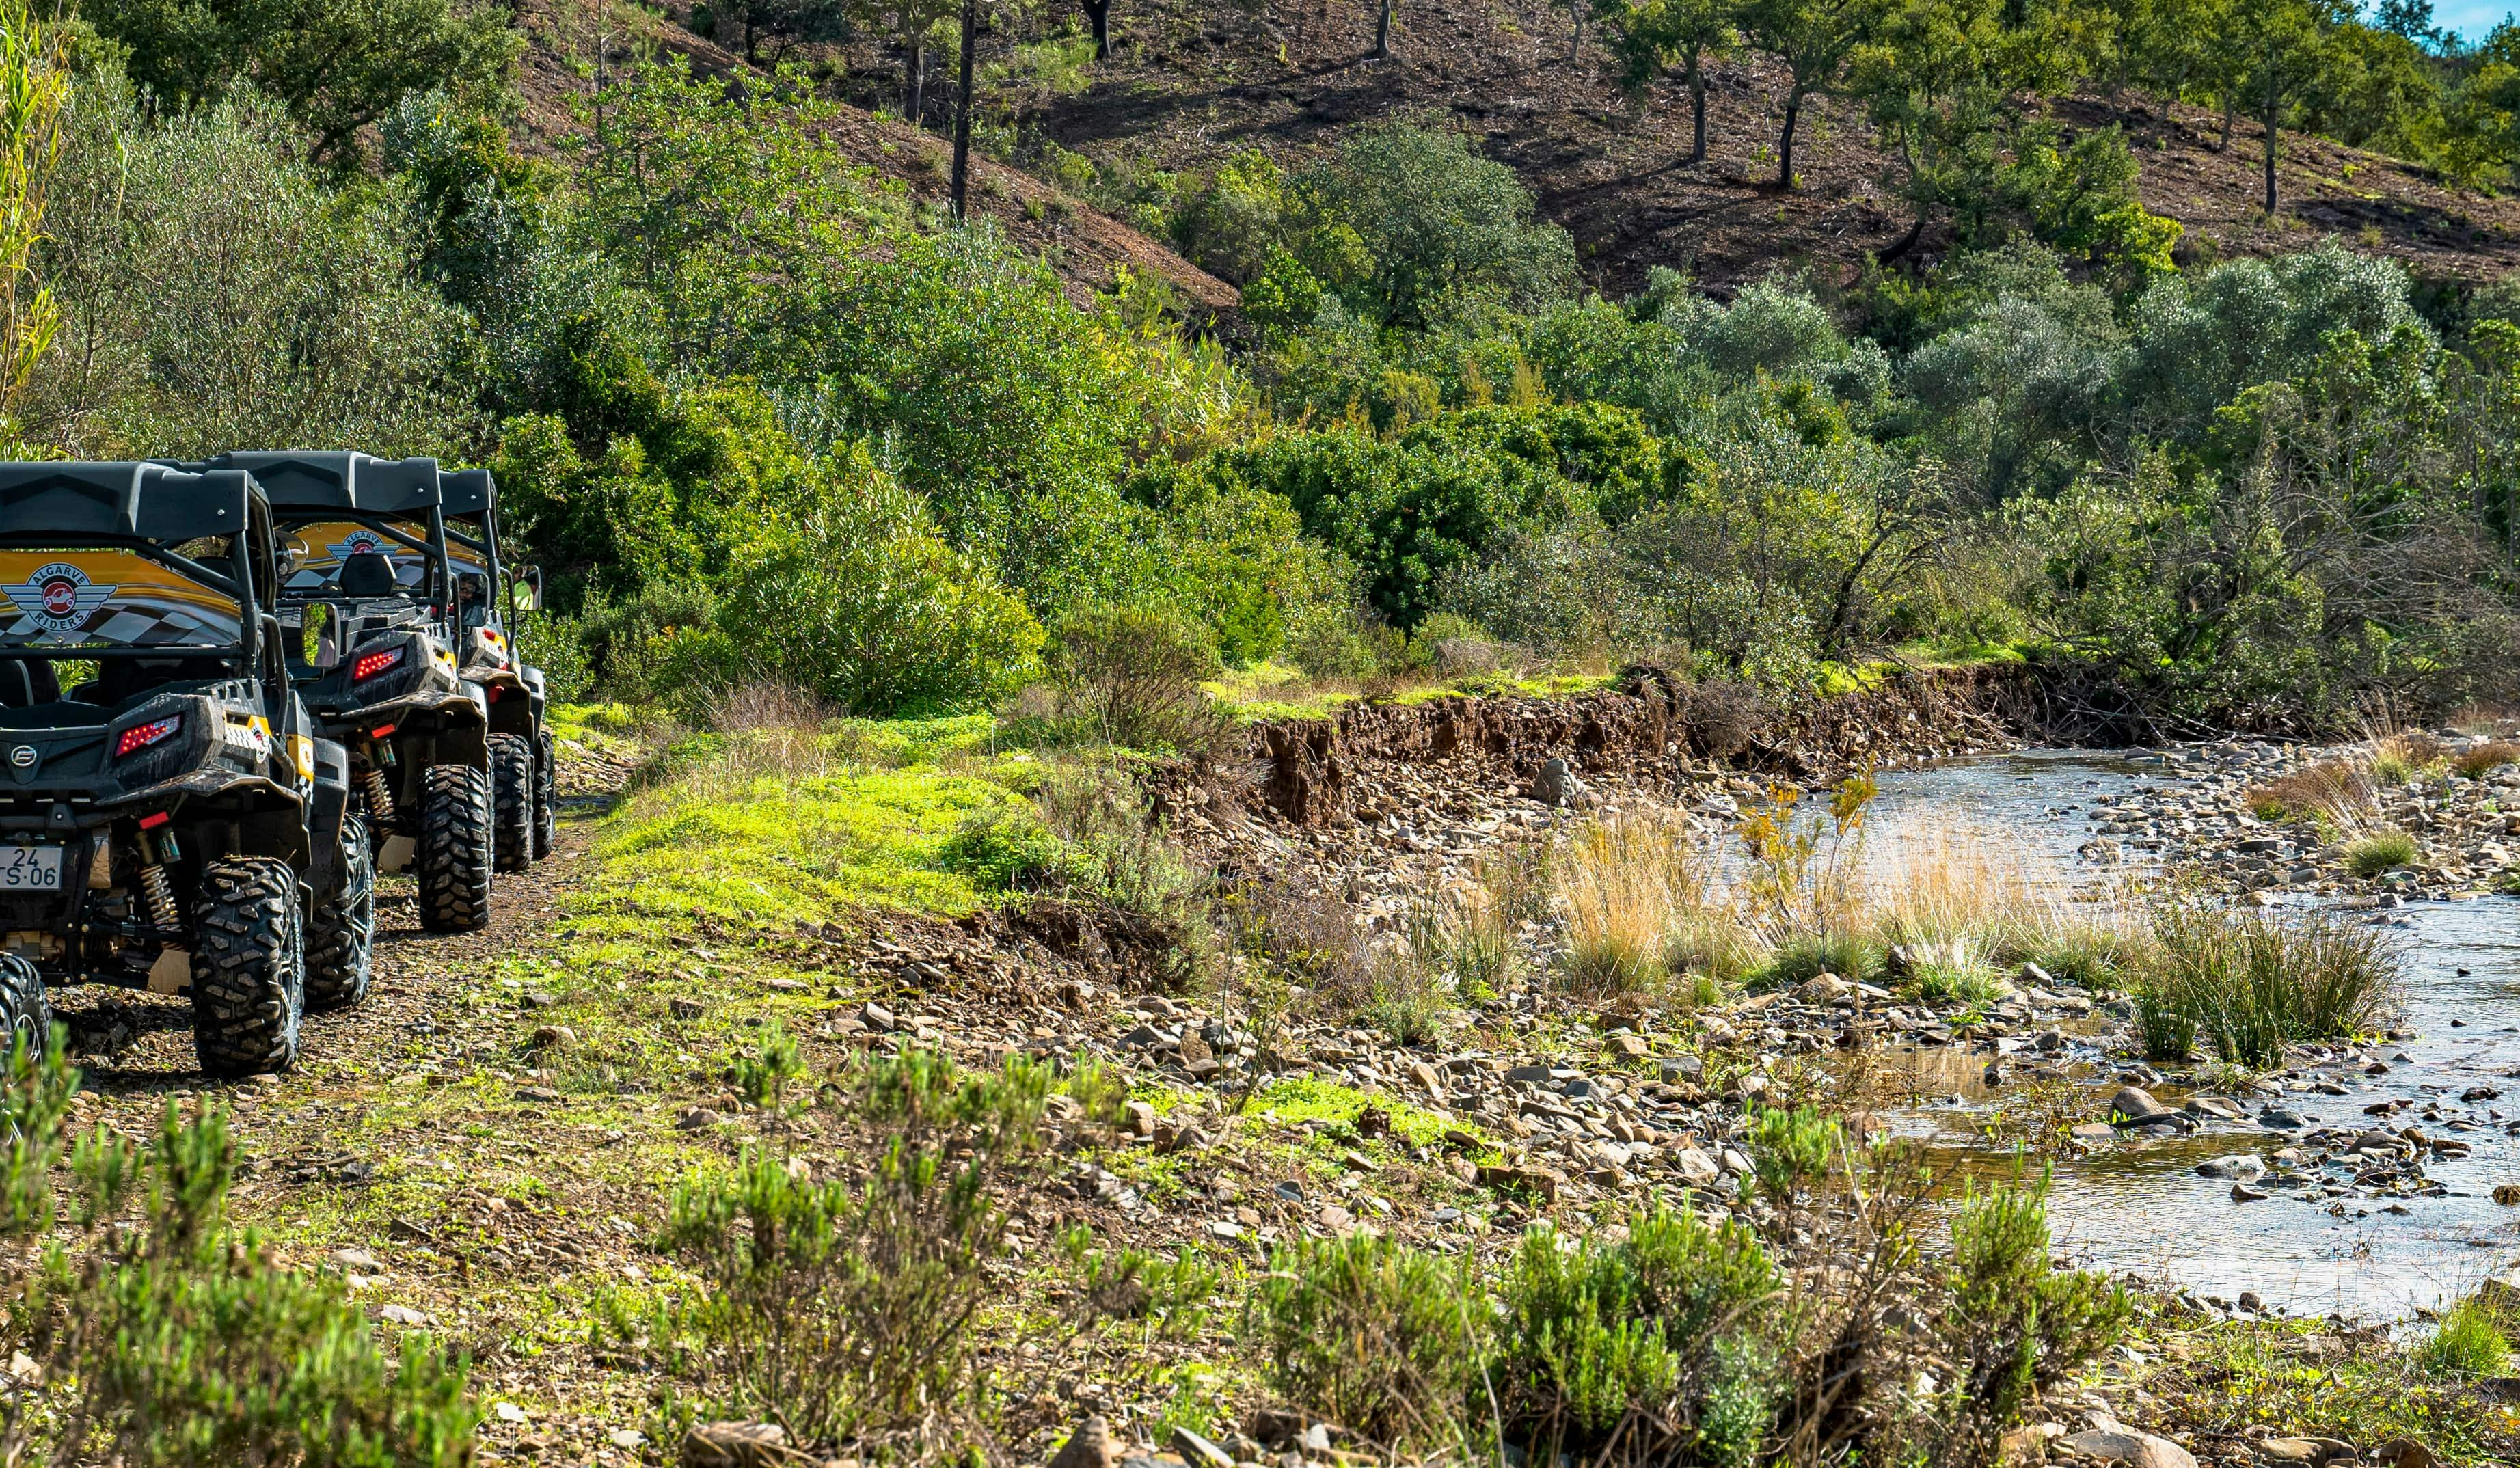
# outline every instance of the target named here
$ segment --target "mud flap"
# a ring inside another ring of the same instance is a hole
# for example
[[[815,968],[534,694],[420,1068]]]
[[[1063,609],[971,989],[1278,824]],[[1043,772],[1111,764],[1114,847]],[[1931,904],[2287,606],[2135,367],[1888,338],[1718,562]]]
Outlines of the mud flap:
[[[382,872],[400,872],[410,868],[416,846],[415,838],[397,833],[386,836],[375,857],[377,869]]]
[[[162,951],[148,972],[147,988],[150,993],[177,996],[190,994],[192,973],[191,953],[186,949],[168,948]]]

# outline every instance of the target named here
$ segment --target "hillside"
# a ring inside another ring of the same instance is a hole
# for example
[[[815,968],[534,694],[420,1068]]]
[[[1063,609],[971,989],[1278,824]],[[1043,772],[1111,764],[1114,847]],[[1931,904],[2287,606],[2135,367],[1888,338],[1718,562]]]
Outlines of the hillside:
[[[1166,279],[1193,316],[1230,310],[1238,302],[1235,288],[1196,268],[1168,247],[1026,174],[974,155],[971,206],[1028,250],[1049,259],[1080,305],[1110,285],[1119,267]],[[698,74],[713,75],[743,67],[741,58],[665,19],[629,5],[586,8],[530,0],[518,9],[518,22],[530,40],[518,73],[525,105],[519,127],[529,148],[549,150],[576,126],[572,98],[586,94],[600,66],[618,67],[623,56],[643,47],[685,58]],[[847,156],[870,168],[922,205],[943,206],[950,194],[950,147],[946,137],[879,119],[845,105],[831,133]]]
[[[1897,165],[1863,140],[1861,119],[1843,104],[1814,103],[1798,152],[1806,187],[1789,195],[1771,189],[1778,88],[1765,60],[1741,57],[1713,67],[1710,158],[1688,166],[1686,94],[1667,81],[1642,111],[1618,91],[1592,37],[1570,64],[1566,8],[1537,0],[1419,0],[1402,5],[1392,60],[1371,60],[1374,8],[1364,3],[1271,0],[1227,10],[1154,0],[1114,7],[1115,53],[1087,89],[1046,104],[1037,119],[1056,140],[1117,172],[1198,167],[1252,147],[1282,156],[1323,149],[1353,124],[1395,112],[1436,112],[1484,135],[1487,152],[1514,167],[1550,215],[1571,231],[1597,286],[1628,290],[1654,265],[1689,267],[1713,288],[1764,275],[1779,260],[1843,269],[1899,242],[1912,222],[1893,193]],[[2286,136],[2281,165],[2282,210],[2272,223],[2257,214],[2258,133],[2244,122],[2230,154],[2215,152],[2216,120],[2186,108],[2173,113],[2081,98],[2064,109],[2076,126],[2125,125],[2144,161],[2144,203],[2186,224],[2188,259],[2300,247],[2327,235],[2401,260],[2423,279],[2488,280],[2520,265],[2520,201],[2444,188],[2411,166],[2317,138]],[[846,89],[855,101],[878,106],[898,89],[898,57],[873,41],[848,48]]]

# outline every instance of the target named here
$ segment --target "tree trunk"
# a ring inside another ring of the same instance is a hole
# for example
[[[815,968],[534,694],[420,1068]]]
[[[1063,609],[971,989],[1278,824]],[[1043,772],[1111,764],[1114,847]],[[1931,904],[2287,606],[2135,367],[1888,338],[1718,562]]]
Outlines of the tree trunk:
[[[923,79],[926,67],[926,55],[922,36],[915,35],[909,40],[902,93],[902,111],[905,120],[915,128],[922,127],[923,92]]]
[[[1097,61],[1108,60],[1110,55],[1107,25],[1110,0],[1080,0],[1088,19],[1096,48]]]
[[[1372,55],[1376,58],[1387,58],[1390,54],[1390,34],[1395,0],[1381,0],[1377,22],[1375,42]]]
[[[967,218],[969,141],[974,83],[974,51],[977,26],[976,0],[963,0],[961,15],[958,98],[954,126],[951,178],[951,204],[954,217],[959,221]]]
[[[2265,210],[2271,218],[2274,213],[2277,205],[2277,182],[2276,175],[2277,142],[2276,108],[2271,96],[2264,120],[2263,174]]]
[[[1785,107],[1779,146],[1779,169],[1777,182],[1778,188],[1788,190],[1794,187],[1793,150],[1796,127],[1803,98],[1799,90],[1789,92]]]
[[[1580,50],[1587,0],[1570,0],[1569,8],[1572,18],[1569,60],[1571,67],[1580,62]]]
[[[1693,147],[1688,160],[1691,163],[1703,162],[1707,155],[1707,96],[1702,65],[1697,54],[1693,51],[1687,62],[1686,78],[1691,102]]]

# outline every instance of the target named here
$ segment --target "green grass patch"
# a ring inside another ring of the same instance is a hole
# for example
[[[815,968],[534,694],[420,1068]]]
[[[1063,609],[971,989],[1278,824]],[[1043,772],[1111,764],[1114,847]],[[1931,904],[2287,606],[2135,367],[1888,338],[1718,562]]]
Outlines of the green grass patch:
[[[2411,865],[2419,854],[2412,836],[2403,831],[2382,831],[2361,838],[2348,844],[2342,854],[2345,867],[2357,876],[2369,877]]]
[[[1313,1121],[1352,1129],[1357,1117],[1369,1106],[1378,1106],[1391,1116],[1391,1135],[1411,1146],[1426,1147],[1439,1146],[1448,1128],[1479,1136],[1484,1147],[1489,1141],[1476,1124],[1459,1119],[1449,1120],[1386,1093],[1371,1096],[1356,1089],[1317,1078],[1297,1077],[1275,1081],[1260,1089],[1253,1109],[1290,1127]]]

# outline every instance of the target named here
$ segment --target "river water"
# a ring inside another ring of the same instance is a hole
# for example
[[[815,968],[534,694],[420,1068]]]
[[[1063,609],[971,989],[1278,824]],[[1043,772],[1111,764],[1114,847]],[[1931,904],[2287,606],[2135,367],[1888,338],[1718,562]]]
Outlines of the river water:
[[[2444,1198],[2299,1200],[2279,1187],[2268,1201],[2233,1203],[2230,1182],[2197,1176],[2196,1162],[2241,1151],[2269,1156],[2288,1140],[2252,1123],[2209,1123],[2193,1136],[2109,1142],[2085,1158],[2057,1160],[2050,1217],[2061,1248],[2083,1265],[2132,1271],[2229,1301],[2252,1290],[2272,1309],[2370,1319],[2396,1318],[2456,1297],[2520,1261],[2520,1210],[2492,1202],[2495,1185],[2520,1182],[2520,1145],[2503,1119],[2520,1120],[2520,899],[2491,898],[2455,903],[2417,903],[2389,914],[2406,946],[2404,1040],[2369,1047],[2387,1075],[2351,1075],[2352,1094],[2288,1093],[2280,1103],[2322,1125],[2362,1128],[2366,1105],[2398,1097],[2412,1103],[2390,1124],[2404,1127],[2431,1100],[2449,1104],[2476,1086],[2496,1087],[2504,1097],[2464,1107],[2471,1157],[2428,1162],[2425,1172],[2450,1189]],[[2163,768],[2117,756],[2031,750],[1882,773],[1870,825],[1877,838],[1896,841],[1902,828],[1957,822],[2078,876],[2104,877],[2075,853],[2091,837],[2092,798],[2163,783]],[[1896,1126],[1973,1165],[1994,1162],[1979,1129],[2006,1094],[1982,1085],[1983,1051],[1893,1048],[1885,1062],[1910,1069],[1916,1093],[1943,1098],[1898,1116]],[[2115,1065],[2088,1047],[2077,1050],[2094,1086],[2114,1085]],[[2183,1091],[2166,1085],[2154,1092],[2175,1107]]]

